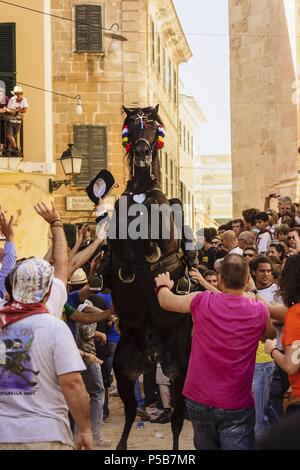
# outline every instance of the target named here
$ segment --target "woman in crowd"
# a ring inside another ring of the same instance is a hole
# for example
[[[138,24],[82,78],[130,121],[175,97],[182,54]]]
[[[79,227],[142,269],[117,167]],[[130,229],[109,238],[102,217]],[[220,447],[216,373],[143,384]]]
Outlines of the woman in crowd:
[[[285,304],[289,309],[285,315],[283,336],[282,339],[282,344],[284,348],[284,355],[277,346],[276,340],[267,340],[265,344],[265,352],[271,355],[274,360],[282,369],[288,373],[290,386],[292,390],[292,394],[287,409],[287,415],[300,410],[300,253],[288,258],[282,271],[282,276],[279,282],[280,292]]]
[[[275,257],[280,259],[281,263],[284,261],[285,255],[285,250],[282,244],[278,242],[272,242],[269,247],[267,255],[270,256]]]

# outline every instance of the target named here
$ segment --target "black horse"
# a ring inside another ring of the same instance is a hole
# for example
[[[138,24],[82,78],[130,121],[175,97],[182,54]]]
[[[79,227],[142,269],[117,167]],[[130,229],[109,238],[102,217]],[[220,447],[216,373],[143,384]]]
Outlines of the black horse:
[[[183,425],[184,415],[184,400],[182,393],[190,353],[191,333],[191,315],[169,313],[160,307],[154,289],[154,278],[160,273],[169,271],[176,287],[179,280],[184,278],[187,271],[185,254],[194,256],[193,252],[185,253],[180,248],[182,244],[180,223],[174,224],[174,212],[161,189],[158,149],[161,145],[163,133],[162,128],[163,124],[158,114],[158,106],[154,108],[130,109],[123,108],[126,113],[123,134],[128,156],[130,178],[125,191],[116,203],[109,239],[111,255],[111,267],[110,284],[115,309],[119,317],[121,336],[114,358],[114,368],[119,394],[124,404],[126,422],[117,450],[126,450],[129,432],[136,416],[137,405],[134,394],[134,384],[139,375],[148,372],[160,361],[164,374],[171,380],[174,397],[174,412],[172,416],[173,449],[178,449],[180,433]],[[130,232],[130,223],[140,232],[140,236]],[[138,214],[129,214],[135,203]],[[177,215],[182,211],[177,204]],[[163,213],[159,213],[160,207],[164,207]]]

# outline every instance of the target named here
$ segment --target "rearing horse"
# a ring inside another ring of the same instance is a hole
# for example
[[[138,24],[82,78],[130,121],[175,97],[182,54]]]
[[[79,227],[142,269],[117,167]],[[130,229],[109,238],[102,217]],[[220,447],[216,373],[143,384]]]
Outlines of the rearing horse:
[[[174,212],[161,189],[158,149],[160,146],[163,124],[158,114],[158,106],[154,108],[123,108],[126,114],[123,131],[123,139],[127,150],[130,175],[125,191],[116,203],[111,231],[116,235],[108,237],[111,254],[111,268],[110,283],[114,305],[120,321],[121,338],[114,357],[114,368],[119,394],[124,404],[125,416],[125,426],[117,450],[127,450],[127,441],[130,430],[135,419],[137,406],[134,394],[134,384],[139,375],[148,372],[155,363],[160,362],[164,373],[172,381],[174,397],[174,411],[171,422],[173,435],[173,449],[178,449],[180,433],[183,425],[184,413],[184,401],[182,391],[189,358],[191,338],[191,315],[168,313],[161,308],[154,292],[154,278],[160,273],[169,271],[175,283],[186,274],[186,262],[184,254],[181,250],[180,227],[174,223]],[[163,207],[164,211],[159,215],[157,227],[150,211]],[[134,234],[130,233],[130,222],[141,231]],[[138,215],[130,212],[133,206],[138,209]],[[121,227],[122,223],[126,227],[124,236]],[[168,236],[162,234],[169,229]]]

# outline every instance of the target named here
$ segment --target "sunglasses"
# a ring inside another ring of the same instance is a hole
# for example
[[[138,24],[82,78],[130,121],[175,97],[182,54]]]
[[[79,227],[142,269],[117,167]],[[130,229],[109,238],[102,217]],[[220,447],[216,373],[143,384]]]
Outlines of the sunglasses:
[[[254,257],[254,253],[249,254],[251,253],[245,253],[244,255],[243,253],[243,257]]]
[[[288,240],[292,240],[295,241],[295,236],[288,236]]]

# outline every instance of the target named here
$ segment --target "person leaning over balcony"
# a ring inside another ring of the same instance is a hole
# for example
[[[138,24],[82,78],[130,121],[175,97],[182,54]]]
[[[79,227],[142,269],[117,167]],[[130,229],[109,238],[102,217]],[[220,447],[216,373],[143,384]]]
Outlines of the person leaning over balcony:
[[[80,373],[85,367],[69,329],[63,322],[49,314],[46,304],[52,285],[54,275],[64,283],[67,279],[68,264],[67,245],[62,223],[53,203],[51,210],[43,204],[35,206],[37,213],[50,224],[53,238],[53,255],[55,268],[43,260],[32,258],[19,263],[10,275],[12,300],[0,309],[0,331],[1,359],[0,387],[2,392],[0,396],[0,450],[14,450],[71,450],[73,446],[73,437],[69,426],[68,413],[69,409],[78,425],[79,431],[76,442],[76,448],[92,449],[92,438],[89,411],[89,400]],[[60,297],[52,300],[58,311],[62,308]]]
[[[194,442],[196,450],[214,450],[218,449],[239,450],[254,449],[255,443],[254,431],[255,421],[254,401],[251,391],[257,346],[260,338],[273,338],[275,334],[266,306],[258,300],[246,298],[245,289],[250,277],[248,264],[242,256],[235,254],[224,257],[221,269],[221,282],[222,292],[214,292],[208,291],[181,296],[172,294],[173,283],[170,279],[169,273],[160,275],[155,279],[160,306],[167,311],[192,314],[194,323],[194,331],[188,370],[183,392],[186,399],[187,410],[194,429]]]
[[[10,149],[17,150],[17,137],[21,127],[22,121],[26,112],[28,108],[28,103],[27,99],[23,95],[23,88],[17,85],[12,93],[14,95],[9,101],[7,106],[8,112],[12,115],[10,120],[8,120],[6,130],[6,135],[9,145]]]
[[[0,156],[2,156],[2,152],[5,146],[6,138],[6,123],[5,116],[8,112],[7,106],[8,104],[9,99],[6,97],[5,92],[5,88],[4,86],[0,86]]]

